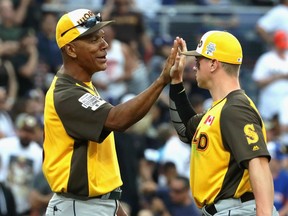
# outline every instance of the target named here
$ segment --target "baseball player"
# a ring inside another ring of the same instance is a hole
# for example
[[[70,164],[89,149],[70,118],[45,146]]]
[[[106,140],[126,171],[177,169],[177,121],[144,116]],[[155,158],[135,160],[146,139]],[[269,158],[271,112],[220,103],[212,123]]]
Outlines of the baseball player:
[[[266,145],[266,136],[264,124],[254,104],[241,88],[239,82],[239,74],[242,61],[242,49],[238,40],[230,33],[223,31],[208,31],[201,38],[196,50],[188,51],[184,39],[178,39],[179,47],[182,52],[177,58],[171,74],[170,97],[170,112],[171,118],[181,140],[191,145],[190,185],[197,206],[202,209],[203,215],[235,215],[239,216],[248,215],[269,216],[278,214],[273,204],[273,182],[268,163],[270,158]],[[209,90],[213,100],[212,107],[202,114],[195,113],[188,100],[182,82],[182,78],[185,61],[185,55],[194,56],[196,60],[195,72],[198,86]]]
[[[96,72],[105,70],[107,66],[107,61],[106,57],[108,45],[104,38],[105,34],[103,27],[112,23],[112,21],[102,21],[100,14],[96,15],[89,9],[77,9],[63,15],[58,22],[56,29],[56,40],[63,57],[63,66],[55,76],[46,95],[44,114],[44,131],[45,135],[43,147],[44,151],[43,172],[54,194],[47,207],[46,215],[81,216],[111,216],[120,213],[126,215],[119,204],[122,183],[116,154],[113,131],[123,131],[138,121],[146,114],[157,99],[163,89],[170,81],[170,69],[174,63],[177,52],[177,45],[176,41],[161,74],[145,91],[132,99],[120,105],[113,106],[102,99],[91,81],[91,76]]]

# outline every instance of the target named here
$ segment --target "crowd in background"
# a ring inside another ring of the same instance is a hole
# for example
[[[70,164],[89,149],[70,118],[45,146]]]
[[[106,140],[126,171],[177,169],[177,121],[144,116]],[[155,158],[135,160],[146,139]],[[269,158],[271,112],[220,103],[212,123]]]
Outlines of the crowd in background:
[[[255,58],[245,55],[245,46],[243,44],[244,60],[241,78],[243,87],[248,93],[256,93],[255,101],[266,125],[268,145],[272,158],[271,166],[275,187],[275,205],[280,212],[280,216],[288,215],[288,159],[288,42],[288,0],[248,0],[244,1],[222,0],[146,0],[76,0],[0,0],[0,216],[26,215],[33,216],[43,215],[47,204],[52,194],[41,170],[42,158],[43,123],[43,111],[46,91],[62,63],[61,55],[55,40],[55,31],[58,18],[64,12],[45,10],[45,6],[73,7],[79,5],[96,8],[104,20],[116,20],[115,24],[105,29],[105,38],[109,46],[107,53],[107,71],[93,74],[93,82],[102,97],[113,105],[129,100],[146,88],[160,74],[164,62],[169,54],[175,34],[162,34],[157,27],[148,24],[156,19],[162,6],[185,5],[215,6],[240,5],[267,6],[267,13],[256,19],[252,30],[258,37],[258,43],[248,45],[258,51],[259,55]],[[121,201],[131,216],[196,216],[201,214],[194,204],[189,186],[189,171],[190,147],[179,140],[176,133],[169,120],[169,86],[163,92],[157,102],[143,119],[123,133],[115,133],[116,146],[123,182],[123,195]],[[245,38],[240,37],[241,21],[234,13],[216,14],[207,13],[202,16],[201,23],[193,35],[195,47],[201,33],[214,29],[229,30],[245,43]],[[209,93],[205,90],[198,88],[193,70],[195,60],[190,57],[184,75],[184,84],[190,100],[197,113],[204,112],[211,104]]]

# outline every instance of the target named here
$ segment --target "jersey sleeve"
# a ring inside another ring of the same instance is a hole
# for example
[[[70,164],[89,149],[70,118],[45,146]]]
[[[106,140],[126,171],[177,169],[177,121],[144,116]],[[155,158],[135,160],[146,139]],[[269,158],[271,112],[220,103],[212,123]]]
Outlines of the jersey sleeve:
[[[266,144],[266,140],[262,129],[264,126],[260,117],[257,111],[251,106],[247,104],[239,103],[234,103],[223,108],[220,121],[221,133],[224,147],[230,151],[232,155],[235,159],[240,167],[248,169],[248,164],[246,162],[254,158],[262,156],[270,158],[269,152],[268,152]]]
[[[103,100],[101,97],[92,94],[86,91],[80,87],[75,86],[75,88],[70,89],[64,92],[59,93],[55,92],[54,102],[56,111],[60,118],[66,131],[69,135],[75,139],[84,140],[89,140],[97,142],[101,142],[109,135],[110,131],[103,130],[104,124],[112,105]]]

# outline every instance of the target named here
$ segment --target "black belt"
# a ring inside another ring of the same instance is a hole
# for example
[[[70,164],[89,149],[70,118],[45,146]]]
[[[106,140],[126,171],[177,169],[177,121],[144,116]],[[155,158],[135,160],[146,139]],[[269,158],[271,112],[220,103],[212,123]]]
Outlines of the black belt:
[[[254,199],[254,194],[251,192],[247,192],[245,193],[239,198],[242,203],[249,201]],[[217,212],[216,208],[214,204],[209,205],[205,206],[205,210],[210,214],[213,215],[217,213]]]
[[[92,199],[103,199],[120,200],[122,192],[123,191],[119,188],[116,189],[106,194],[101,195],[92,197],[81,196],[69,193],[57,193],[57,194],[65,197],[68,198],[82,200],[84,201]]]

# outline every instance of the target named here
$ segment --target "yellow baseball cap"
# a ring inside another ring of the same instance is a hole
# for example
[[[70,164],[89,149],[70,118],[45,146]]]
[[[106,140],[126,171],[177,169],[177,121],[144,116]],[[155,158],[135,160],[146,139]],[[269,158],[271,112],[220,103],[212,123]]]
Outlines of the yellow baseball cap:
[[[212,30],[214,31],[209,31],[204,34],[201,38],[200,42],[199,42],[196,50],[190,51],[182,52],[182,54],[190,56],[203,56],[210,59],[216,59],[219,61],[232,64],[241,64],[242,62],[243,55],[242,54],[242,49],[240,44],[237,38],[230,33],[229,33],[225,31],[220,31]]]
[[[80,36],[84,36],[92,33],[96,31],[113,22],[115,21],[103,21],[99,12],[96,16],[91,10],[85,9],[78,9],[67,13],[62,16],[59,20],[56,27],[56,41],[58,45],[59,48],[61,48],[68,43]]]

